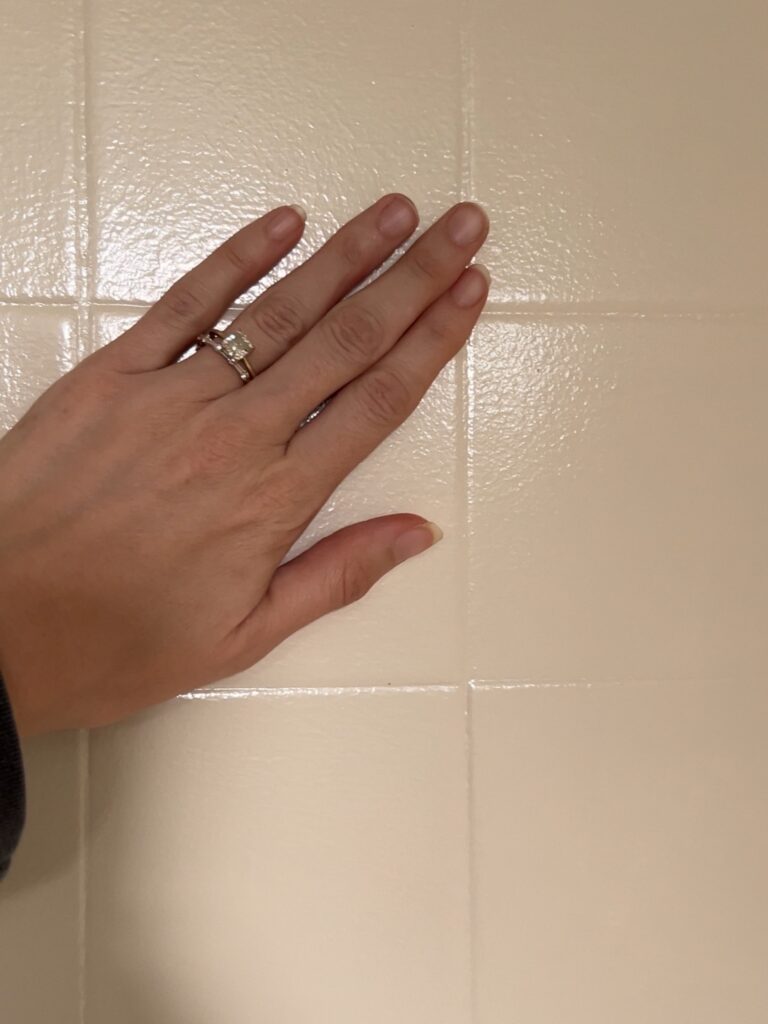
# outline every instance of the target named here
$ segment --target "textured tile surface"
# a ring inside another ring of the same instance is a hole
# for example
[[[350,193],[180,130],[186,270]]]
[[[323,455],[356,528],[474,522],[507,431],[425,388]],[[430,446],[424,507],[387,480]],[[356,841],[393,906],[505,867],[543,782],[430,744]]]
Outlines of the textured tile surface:
[[[76,294],[76,180],[75,157],[76,117],[80,100],[79,86],[80,60],[78,6],[70,0],[27,0],[3,5],[0,38],[0,125],[2,156],[0,164],[0,298],[63,298]]]
[[[768,89],[768,7],[760,0],[739,0],[726,8],[718,3],[612,3],[607,0],[546,0],[509,5],[503,0],[479,0],[473,7],[473,162],[475,196],[488,204],[494,226],[486,260],[495,274],[494,299],[538,303],[593,303],[600,307],[652,307],[726,309],[743,304],[765,308],[768,258],[768,212],[764,184],[768,171],[768,134],[764,130],[764,98]]]
[[[0,886],[0,985],[3,1024],[41,1024],[48,1021],[58,1024],[80,1024],[80,854],[78,733],[71,732],[28,740],[24,745],[28,811],[26,827],[9,874]]]
[[[97,0],[91,5],[94,196],[97,226],[97,297],[128,300],[152,298],[217,243],[249,220],[284,202],[303,202],[311,215],[305,242],[288,261],[291,266],[342,222],[385,192],[398,189],[414,196],[426,217],[456,193],[458,182],[457,126],[459,121],[458,0],[361,6],[343,3],[330,10],[309,0],[274,6],[227,0],[217,6],[214,18],[205,2],[164,5]]]
[[[78,360],[79,344],[74,312],[65,308],[0,306],[0,381],[2,388],[0,406],[0,431],[8,430],[46,388],[75,365]]]
[[[768,370],[768,328],[765,322],[717,322],[651,318],[646,320],[538,321],[486,320],[470,352],[470,651],[473,674],[479,679],[712,677],[762,671],[768,651],[763,625],[768,601],[768,541],[763,510],[768,497],[765,448],[768,414],[762,383]]]
[[[187,1024],[255,1020],[339,1024],[440,1021],[466,1024],[469,994],[466,779],[463,691],[462,690],[274,693],[228,700],[180,700],[92,737],[88,923],[88,1022],[183,1021]]]
[[[763,675],[748,683],[635,684],[622,686],[478,689],[472,703],[475,892],[476,896],[477,1024],[548,1024],[567,1020],[576,1024],[671,1022],[762,1024],[768,1013],[766,914],[768,910],[768,829],[764,826],[768,765],[765,756],[768,693]]]

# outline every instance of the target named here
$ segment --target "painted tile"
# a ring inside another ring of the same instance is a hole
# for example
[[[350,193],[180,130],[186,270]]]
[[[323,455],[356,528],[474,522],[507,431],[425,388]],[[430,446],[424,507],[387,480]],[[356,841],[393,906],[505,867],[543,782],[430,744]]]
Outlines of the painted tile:
[[[64,307],[0,306],[0,380],[3,384],[0,399],[0,430],[8,430],[43,391],[78,362],[80,347],[74,312]]]
[[[67,0],[51,3],[44,0],[31,0],[4,6],[0,48],[2,127],[2,158],[0,162],[0,240],[0,299],[66,298],[75,295],[77,284],[77,177],[75,143],[79,126],[81,59],[77,5]]]
[[[22,744],[27,795],[27,822],[8,875],[0,886],[0,984],[4,1024],[37,1024],[46,1020],[60,1024],[80,1024],[80,800],[79,737],[75,731],[30,739]]]
[[[225,1020],[313,1021],[340,1024],[440,1021],[466,1024],[469,1008],[469,928],[465,773],[465,695],[461,689],[279,691],[178,700],[92,736],[89,865],[87,1022],[182,1019],[188,1024]]]
[[[765,309],[768,256],[768,214],[764,185],[768,172],[768,136],[764,130],[764,99],[768,86],[768,6],[756,0],[731,4],[726,11],[721,4],[612,3],[607,0],[550,0],[513,5],[501,0],[480,0],[473,8],[470,87],[474,197],[488,205],[493,225],[485,259],[494,275],[493,299],[518,303],[581,304],[606,309],[725,310],[744,307]]]
[[[768,323],[734,318],[725,322],[676,318],[516,321],[489,317],[469,349],[470,425],[469,647],[473,678],[491,681],[510,679],[714,678],[762,671],[768,652],[764,621],[768,598],[768,540],[765,527],[767,410],[763,386],[768,364]]]
[[[338,225],[388,191],[404,191],[417,202],[426,221],[456,198],[458,183],[459,86],[457,0],[430,0],[417,6],[402,0],[383,5],[327,7],[305,0],[272,7],[227,0],[217,6],[214,18],[207,3],[132,3],[95,0],[89,14],[93,193],[97,232],[97,299],[154,300],[170,283],[246,222],[283,203],[301,202],[310,212],[305,240],[285,262],[290,269],[312,252]]]
[[[768,958],[765,802],[768,768],[765,756],[768,697],[764,675],[749,681],[632,684],[628,685],[477,688],[472,701],[476,995],[476,1024],[540,1024],[566,1020],[575,1024],[646,1024],[650,1021],[761,1024],[768,1013]]]

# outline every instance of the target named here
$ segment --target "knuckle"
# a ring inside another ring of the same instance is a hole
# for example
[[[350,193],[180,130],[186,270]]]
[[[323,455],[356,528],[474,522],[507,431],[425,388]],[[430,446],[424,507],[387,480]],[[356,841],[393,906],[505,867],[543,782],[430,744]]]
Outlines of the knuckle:
[[[433,315],[425,318],[424,325],[428,338],[442,345],[449,341],[453,341],[456,332],[452,322],[448,317]]]
[[[222,245],[220,251],[226,262],[239,274],[245,273],[250,269],[252,262],[244,251],[240,249],[236,243],[230,239]]]
[[[342,262],[351,269],[355,270],[359,269],[364,260],[364,249],[360,238],[352,231],[341,233],[338,240],[338,251]]]
[[[208,296],[205,290],[199,283],[182,278],[172,286],[161,301],[161,306],[172,322],[178,323],[184,326],[196,321],[208,311],[210,305]]]
[[[410,389],[398,371],[380,366],[361,379],[361,401],[365,416],[377,426],[388,426],[405,418],[409,411],[412,403]]]
[[[411,272],[419,281],[432,283],[440,279],[441,261],[435,253],[424,245],[420,246],[416,245],[406,259],[405,264]]]
[[[383,332],[380,317],[369,307],[358,304],[341,305],[327,321],[327,329],[333,347],[344,362],[356,365],[367,365],[375,351],[376,343]]]
[[[292,344],[306,333],[304,308],[294,297],[267,294],[255,304],[250,314],[249,318],[259,332],[278,345]]]
[[[338,578],[333,602],[335,606],[339,608],[347,606],[361,599],[371,588],[374,581],[368,570],[359,560],[351,559],[343,565]]]

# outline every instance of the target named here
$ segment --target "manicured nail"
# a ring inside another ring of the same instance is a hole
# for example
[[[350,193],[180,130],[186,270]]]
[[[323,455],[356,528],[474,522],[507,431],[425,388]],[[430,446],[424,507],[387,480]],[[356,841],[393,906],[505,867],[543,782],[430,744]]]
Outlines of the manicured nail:
[[[300,207],[294,205],[277,210],[267,226],[267,235],[274,240],[280,241],[297,232],[300,226],[297,216],[304,222],[307,213]]]
[[[400,237],[415,227],[418,217],[414,206],[402,196],[395,196],[385,205],[379,215],[378,222],[379,230],[387,237]]]
[[[453,212],[449,218],[447,227],[449,236],[456,245],[465,246],[477,241],[485,229],[487,218],[481,207],[473,203],[462,203]]]
[[[461,274],[450,290],[452,296],[457,305],[463,308],[469,307],[480,301],[487,293],[491,278],[489,272],[485,266],[475,262]]]
[[[398,564],[426,550],[443,538],[443,532],[435,523],[427,521],[409,530],[398,536],[393,545],[393,553]]]

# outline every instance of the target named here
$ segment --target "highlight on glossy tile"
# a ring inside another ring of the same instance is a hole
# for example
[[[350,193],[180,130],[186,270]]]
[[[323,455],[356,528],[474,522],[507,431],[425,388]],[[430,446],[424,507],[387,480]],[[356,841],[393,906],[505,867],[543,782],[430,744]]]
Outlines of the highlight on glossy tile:
[[[89,27],[94,43],[89,66],[92,102],[95,221],[97,237],[97,299],[130,301],[153,299],[180,274],[236,229],[278,204],[298,202],[309,209],[305,240],[286,263],[293,267],[344,221],[387,191],[403,191],[422,202],[425,216],[455,196],[459,184],[455,134],[459,116],[458,0],[432,0],[415,6],[404,0],[331,12],[307,0],[277,7],[254,7],[224,0],[214,18],[201,11],[205,32],[185,6],[99,0],[90,7]]]
[[[476,687],[472,696],[473,855],[475,904],[476,1024],[531,1024],[566,1020],[575,1024],[693,1020],[705,1024],[737,1019],[742,1024],[761,1024],[768,1012],[768,934],[764,925],[768,902],[768,838],[764,810],[768,773],[765,751],[768,696],[763,675],[752,679],[631,684]]]
[[[469,1008],[469,942],[464,693],[458,688],[275,691],[181,699],[91,736],[87,996],[90,1018],[116,1024],[143,1019],[270,1019],[419,1024],[427,1019],[465,1024]]]
[[[79,86],[80,62],[78,11],[74,4],[33,0],[4,6],[0,42],[0,65],[2,69],[3,127],[0,179],[0,300],[68,299],[77,294],[77,203],[80,180],[76,152],[76,120],[80,98]]]
[[[768,410],[761,385],[768,371],[768,322],[735,317],[726,322],[677,319],[516,321],[488,318],[470,348],[468,372],[472,418],[469,443],[469,636],[471,673],[478,679],[533,678],[690,678],[761,672],[768,656],[764,620],[768,599],[768,550],[762,512],[768,494],[761,440],[768,432]]]
[[[81,350],[81,343],[74,311],[64,307],[55,308],[36,306],[0,306],[0,378],[3,384],[2,401],[0,405],[0,430],[10,429],[35,400],[51,385],[79,361]]]

